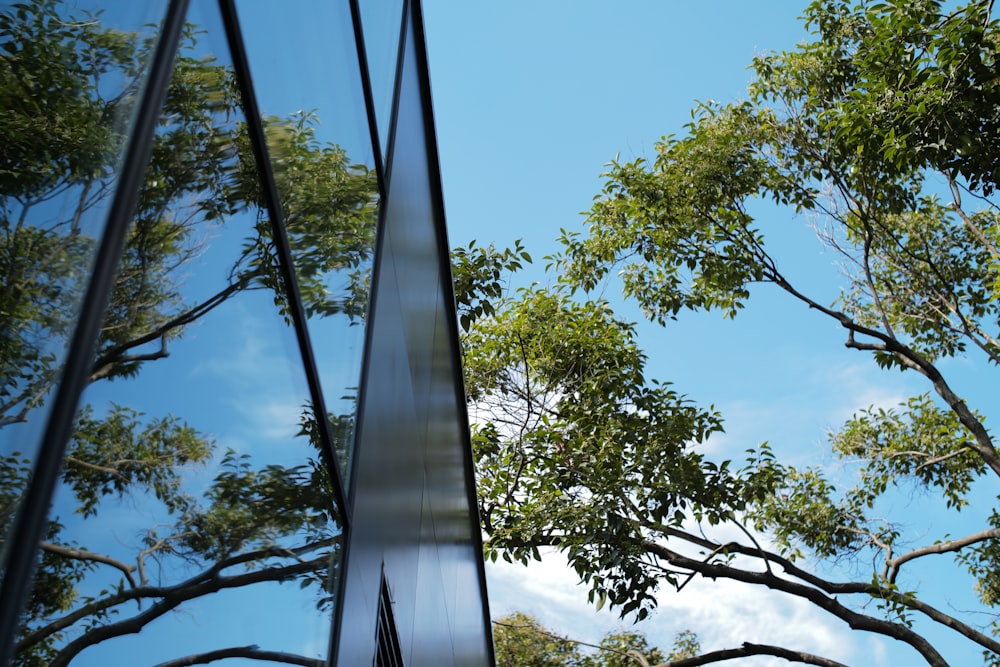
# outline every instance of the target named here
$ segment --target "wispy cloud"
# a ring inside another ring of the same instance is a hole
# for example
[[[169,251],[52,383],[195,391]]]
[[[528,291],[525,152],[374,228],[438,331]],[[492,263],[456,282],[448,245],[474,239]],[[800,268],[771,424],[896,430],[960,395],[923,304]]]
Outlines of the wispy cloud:
[[[911,379],[887,376],[869,363],[863,362],[833,367],[817,364],[804,366],[799,382],[783,391],[745,397],[720,403],[717,408],[724,417],[726,431],[711,438],[704,446],[704,452],[716,457],[741,458],[744,450],[766,441],[789,463],[813,462],[828,456],[827,433],[837,429],[858,410],[870,407],[894,407],[921,390]]]
[[[541,562],[533,562],[529,567],[501,562],[487,565],[491,612],[494,619],[516,610],[532,613],[549,629],[577,640],[596,644],[605,633],[622,628],[635,629],[645,633],[651,644],[667,649],[678,632],[689,628],[697,633],[704,650],[733,648],[745,641],[772,644],[814,653],[850,664],[864,664],[876,667],[888,665],[882,641],[856,635],[841,622],[825,614],[808,603],[758,587],[725,580],[692,580],[680,593],[666,586],[657,593],[658,608],[647,620],[635,626],[608,609],[599,612],[586,603],[586,590],[559,554],[546,554]],[[758,667],[777,667],[788,663],[776,658],[757,658],[744,663]]]

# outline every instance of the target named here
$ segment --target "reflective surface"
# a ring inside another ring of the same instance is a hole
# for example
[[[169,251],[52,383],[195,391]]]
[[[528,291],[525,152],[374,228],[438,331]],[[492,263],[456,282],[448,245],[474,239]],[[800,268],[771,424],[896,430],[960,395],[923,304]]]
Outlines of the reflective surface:
[[[288,301],[275,258],[269,218],[259,205],[259,185],[219,18],[212,3],[197,3],[189,16],[190,26],[177,60],[151,162],[129,236],[90,378],[67,454],[21,636],[16,665],[158,664],[231,655],[264,662],[272,652],[318,662],[326,656],[334,598],[330,581],[339,557],[340,518],[315,436],[317,430],[295,337],[287,322]],[[302,127],[294,117],[271,122],[294,141]]]
[[[401,28],[403,19],[404,0],[359,0],[359,5],[372,90],[379,141],[384,155],[388,154],[388,144],[400,43]]]
[[[266,133],[271,162],[285,218],[302,301],[309,319],[309,329],[344,483],[347,484],[367,314],[378,209],[378,188],[349,4],[314,0],[298,4],[294,13],[276,4],[244,2],[238,8]]]
[[[20,6],[8,3],[0,5],[0,295],[0,540],[4,540],[30,474],[66,351],[117,180],[117,170],[127,138],[130,115],[142,87],[157,33],[155,26],[163,15],[166,2],[116,3],[103,13],[96,11],[103,3],[82,1],[69,4],[54,2]]]
[[[348,565],[342,591],[346,604],[336,665],[370,664],[376,633],[375,617],[382,571],[391,590],[404,665],[489,665],[489,640],[477,518],[472,510],[473,481],[464,412],[453,305],[449,303],[443,218],[433,145],[429,141],[429,96],[419,57],[422,47],[415,22],[408,32],[395,135],[374,306],[370,322],[372,337],[360,422],[358,461]]]

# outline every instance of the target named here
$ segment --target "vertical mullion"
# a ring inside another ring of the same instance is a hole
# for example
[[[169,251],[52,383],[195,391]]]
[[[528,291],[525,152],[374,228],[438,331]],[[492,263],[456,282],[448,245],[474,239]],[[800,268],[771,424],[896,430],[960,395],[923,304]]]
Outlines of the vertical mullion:
[[[383,260],[385,239],[385,216],[388,197],[389,169],[388,153],[383,151],[380,143],[375,106],[360,9],[360,0],[350,0],[350,6],[363,92],[379,187],[380,199],[375,241],[375,251],[369,288],[368,305],[356,414],[350,470],[346,471],[350,481],[349,490],[352,501],[356,488],[356,473],[360,456],[356,450],[360,433],[364,430],[363,418],[368,389],[367,372],[370,363],[372,342],[372,316],[376,310],[376,297],[379,287],[380,266]],[[336,595],[328,658],[335,661],[339,651],[341,630],[345,611],[343,594]],[[350,557],[350,523],[343,532],[339,579],[345,583]],[[398,60],[394,80],[394,95],[393,106],[388,120],[390,124],[387,146],[391,148],[400,75],[401,56]],[[402,48],[407,20],[408,4],[404,1],[401,14],[399,48]]]
[[[389,126],[387,136],[387,144],[385,153],[386,191],[391,187],[391,178],[397,120],[406,52],[407,33],[410,28],[411,0],[403,0],[403,7],[397,52],[397,58],[392,102],[389,117]]]
[[[27,492],[8,536],[12,548],[3,567],[3,580],[0,584],[0,665],[7,665],[12,658],[16,633],[20,624],[20,613],[33,580],[38,546],[44,533],[51,499],[58,481],[67,444],[72,432],[75,413],[81,396],[88,383],[95,351],[129,228],[151,154],[154,134],[170,80],[189,4],[188,0],[171,0],[166,11],[142,96],[137,106],[106,223],[94,261],[92,273],[82,302],[78,321],[69,345],[66,360],[43,435]]]
[[[226,33],[238,86],[242,97],[247,126],[271,224],[272,235],[284,285],[289,309],[299,348],[321,441],[321,454],[325,460],[339,513],[342,531],[346,532],[350,524],[350,512],[343,486],[339,465],[333,446],[333,438],[306,323],[306,317],[299,290],[278,191],[267,150],[265,134],[249,68],[248,60],[236,10],[234,0],[218,0]]]
[[[488,665],[495,665],[495,653],[493,647],[492,624],[489,613],[487,586],[484,563],[482,557],[482,542],[473,456],[462,364],[461,345],[447,233],[438,147],[431,94],[430,77],[422,6],[420,0],[407,0],[411,6],[409,18],[415,47],[414,51],[423,119],[424,140],[427,151],[429,184],[435,227],[438,231],[438,250],[441,284],[446,312],[450,311],[446,317],[451,353],[453,381],[457,411],[462,427],[462,439],[467,497],[471,515],[471,544],[480,556],[477,560],[477,572],[482,600],[482,620],[487,646]]]
[[[380,142],[371,79],[360,11],[359,0],[350,0],[350,7],[357,54],[370,137],[374,158],[380,193],[380,198],[384,201],[386,194],[384,171],[385,163]]]

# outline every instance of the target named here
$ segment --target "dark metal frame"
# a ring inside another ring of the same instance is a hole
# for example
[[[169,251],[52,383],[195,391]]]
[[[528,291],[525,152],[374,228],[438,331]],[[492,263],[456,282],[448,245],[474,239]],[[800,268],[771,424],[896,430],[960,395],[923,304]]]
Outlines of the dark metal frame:
[[[446,319],[452,352],[453,385],[459,417],[463,424],[469,424],[461,351],[461,344],[450,257],[450,249],[447,239],[445,210],[438,148],[433,111],[430,80],[422,8],[419,1],[411,3],[412,23],[416,44],[417,70],[425,123],[424,127],[429,165],[430,193],[436,223],[440,226],[438,254],[447,315]],[[471,540],[480,555],[484,552],[478,512],[478,500],[470,431],[467,427],[462,430],[462,446],[467,496],[472,519]],[[477,572],[482,599],[483,625],[489,645],[488,658],[490,667],[495,667],[495,656],[493,650],[492,624],[489,612],[484,560],[480,557],[477,561]]]

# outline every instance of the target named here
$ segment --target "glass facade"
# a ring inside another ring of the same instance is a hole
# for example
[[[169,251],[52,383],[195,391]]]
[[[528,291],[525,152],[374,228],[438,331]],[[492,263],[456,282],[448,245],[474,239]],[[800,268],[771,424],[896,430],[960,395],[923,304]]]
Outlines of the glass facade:
[[[0,6],[0,274],[0,540],[0,664],[45,665],[258,663],[371,665],[389,640],[403,665],[492,665],[482,561],[419,4],[315,0],[293,4],[200,0],[138,3],[106,0],[37,0]]]

